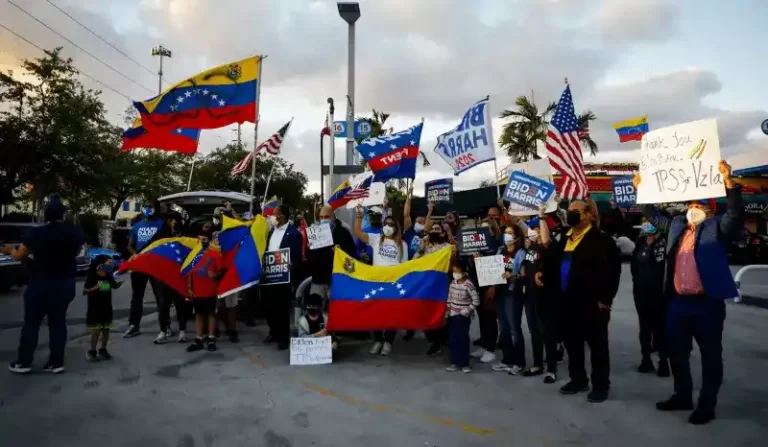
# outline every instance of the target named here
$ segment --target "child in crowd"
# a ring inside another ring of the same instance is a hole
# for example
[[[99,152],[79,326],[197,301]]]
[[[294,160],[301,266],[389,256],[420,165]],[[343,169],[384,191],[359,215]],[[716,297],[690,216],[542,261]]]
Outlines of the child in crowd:
[[[324,301],[322,296],[318,294],[310,294],[305,301],[305,312],[298,322],[298,337],[322,337],[330,335],[326,328],[328,318],[328,314],[322,311]],[[332,349],[338,348],[338,340],[334,336],[332,339]]]
[[[445,369],[450,372],[461,370],[465,373],[473,372],[469,363],[470,353],[470,337],[469,333],[472,313],[480,304],[480,299],[476,288],[468,278],[467,273],[459,262],[453,265],[453,280],[450,285],[447,302],[446,313],[449,331],[450,365]]]
[[[196,338],[187,348],[187,352],[193,352],[203,349],[204,340],[208,351],[216,351],[215,334],[216,326],[217,291],[218,283],[224,273],[222,266],[220,253],[209,246],[213,235],[209,229],[204,229],[198,237],[203,247],[203,254],[199,262],[187,275],[187,298],[191,300],[196,317],[195,324]],[[207,325],[208,337],[205,341],[204,332]]]
[[[90,347],[85,356],[88,360],[94,362],[100,360],[110,360],[112,357],[107,350],[107,345],[109,338],[110,330],[113,326],[112,290],[120,287],[120,283],[113,278],[114,266],[110,257],[106,255],[99,255],[91,262],[82,294],[87,295],[87,306],[86,325],[91,332]],[[101,340],[100,350],[96,350],[100,338]]]

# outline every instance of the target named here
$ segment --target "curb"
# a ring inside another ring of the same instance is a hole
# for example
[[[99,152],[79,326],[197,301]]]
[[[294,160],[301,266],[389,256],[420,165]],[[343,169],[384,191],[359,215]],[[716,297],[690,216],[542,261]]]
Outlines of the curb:
[[[768,309],[768,299],[760,297],[749,295],[742,295],[741,300],[742,298],[741,304],[745,304],[751,306],[766,309]]]

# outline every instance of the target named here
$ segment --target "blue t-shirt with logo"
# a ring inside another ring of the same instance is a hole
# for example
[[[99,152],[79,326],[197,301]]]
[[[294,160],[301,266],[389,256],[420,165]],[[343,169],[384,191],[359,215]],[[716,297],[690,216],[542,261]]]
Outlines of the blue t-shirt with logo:
[[[134,249],[139,252],[151,243],[161,229],[164,223],[163,218],[155,218],[148,220],[143,220],[134,224],[131,230],[131,236],[134,243]]]
[[[413,259],[414,255],[419,251],[420,243],[424,235],[424,232],[418,233],[412,228],[411,228],[404,233],[404,241],[408,248],[408,260]]]

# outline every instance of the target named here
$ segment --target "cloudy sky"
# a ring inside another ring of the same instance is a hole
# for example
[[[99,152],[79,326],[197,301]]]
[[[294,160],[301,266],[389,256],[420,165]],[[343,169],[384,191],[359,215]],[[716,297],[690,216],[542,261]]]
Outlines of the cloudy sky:
[[[357,30],[356,114],[367,114],[374,108],[391,113],[390,124],[397,130],[426,119],[421,145],[433,166],[421,170],[415,186],[418,193],[422,182],[451,175],[451,169],[432,152],[435,136],[455,126],[468,106],[489,94],[494,116],[520,95],[532,93],[539,104],[557,100],[568,77],[577,110],[590,109],[598,115],[591,131],[600,148],[600,154],[585,161],[636,161],[638,143],[619,144],[611,123],[648,113],[652,129],[713,116],[718,118],[721,144],[725,156],[768,146],[768,138],[759,131],[761,121],[768,118],[768,90],[764,86],[764,42],[768,41],[768,1],[740,0],[738,8],[717,0],[362,0]],[[309,191],[319,192],[319,132],[325,118],[327,97],[336,98],[338,116],[344,113],[347,68],[346,25],[338,16],[334,1],[314,0],[0,0],[0,23],[42,48],[63,47],[79,69],[109,88],[83,76],[84,84],[101,89],[112,120],[117,124],[130,99],[145,99],[156,94],[158,60],[151,56],[151,47],[161,44],[173,51],[173,58],[165,61],[166,86],[207,68],[258,54],[267,54],[263,75],[260,136],[267,137],[293,116],[295,120],[282,154],[310,177]],[[0,27],[0,70],[17,67],[21,59],[41,56],[39,49]],[[456,177],[455,186],[468,189],[495,175],[491,162]],[[203,132],[200,151],[206,153],[236,137],[232,128]],[[245,141],[253,140],[253,125],[244,126]],[[499,152],[499,169],[509,161]],[[337,150],[336,159],[343,162],[344,150]],[[495,119],[496,136],[503,122]]]

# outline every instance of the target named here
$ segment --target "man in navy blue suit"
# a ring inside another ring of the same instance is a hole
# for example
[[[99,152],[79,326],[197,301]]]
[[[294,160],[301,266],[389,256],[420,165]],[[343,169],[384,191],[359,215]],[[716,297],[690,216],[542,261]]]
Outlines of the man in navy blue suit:
[[[290,317],[292,309],[292,297],[300,279],[299,275],[295,274],[300,266],[302,258],[302,237],[298,229],[288,222],[288,217],[290,213],[289,205],[279,205],[275,210],[271,218],[272,227],[269,233],[267,251],[273,251],[290,247],[290,256],[291,284],[264,285],[261,289],[265,298],[267,322],[270,332],[265,342],[277,342],[277,350],[285,350],[289,349],[290,333]]]
[[[729,243],[739,236],[744,224],[743,209],[740,186],[731,180],[731,167],[722,160],[718,167],[726,188],[727,208],[725,215],[711,217],[711,210],[701,203],[691,203],[688,207],[686,214],[670,218],[662,216],[653,206],[643,206],[643,214],[663,234],[667,234],[667,265],[664,284],[664,292],[669,301],[666,322],[667,340],[674,381],[674,395],[667,400],[657,403],[656,408],[663,411],[693,410],[693,385],[690,370],[689,359],[693,339],[697,342],[701,354],[702,370],[702,384],[696,409],[688,418],[691,423],[697,425],[705,424],[714,419],[718,393],[723,379],[722,334],[726,312],[724,300],[738,296],[738,292],[728,265],[727,251]],[[634,178],[636,187],[640,182],[639,175]]]

